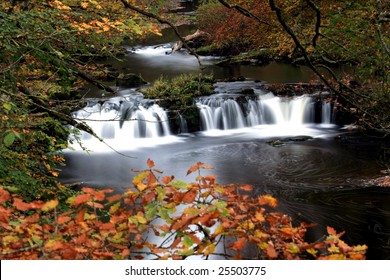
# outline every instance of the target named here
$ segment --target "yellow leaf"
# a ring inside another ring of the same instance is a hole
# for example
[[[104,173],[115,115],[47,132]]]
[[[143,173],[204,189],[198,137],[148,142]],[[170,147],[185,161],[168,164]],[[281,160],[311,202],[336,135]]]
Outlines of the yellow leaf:
[[[85,9],[88,7],[89,3],[87,2],[83,2],[82,4],[81,2],[81,7]]]
[[[5,247],[6,246],[11,243],[14,243],[19,241],[19,237],[17,236],[6,236],[2,239],[2,243]]]
[[[57,199],[55,199],[50,201],[49,201],[45,203],[41,209],[43,210],[41,211],[46,211],[46,212],[51,210],[57,207],[58,203],[59,203]]]
[[[206,248],[203,252],[204,255],[206,256],[211,254],[214,253],[216,247],[215,244],[211,243],[213,244],[208,245]]]
[[[147,185],[146,185],[142,183],[141,183],[137,185],[138,190],[142,192],[143,191],[147,188]]]
[[[119,208],[121,203],[119,202],[115,204],[110,207],[109,212],[110,214],[114,214]]]
[[[142,224],[146,224],[147,222],[146,218],[141,216],[135,216],[138,222]]]
[[[259,222],[264,222],[265,220],[265,219],[262,213],[260,212],[256,212],[255,217],[255,219]]]

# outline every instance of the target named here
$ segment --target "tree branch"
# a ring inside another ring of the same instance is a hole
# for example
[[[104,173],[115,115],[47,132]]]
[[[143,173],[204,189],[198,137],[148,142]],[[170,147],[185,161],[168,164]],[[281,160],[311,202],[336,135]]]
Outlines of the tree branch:
[[[248,10],[238,5],[231,5],[225,1],[223,0],[218,0],[222,5],[230,9],[234,9],[236,10],[240,13],[247,17],[255,19],[259,22],[266,25],[271,26],[272,26],[271,24],[263,20]]]
[[[312,43],[313,47],[316,47],[317,43],[317,41],[320,35],[321,19],[321,12],[317,6],[310,0],[305,0],[308,4],[316,13],[316,19],[315,30],[315,34],[312,40]]]
[[[189,47],[184,38],[180,33],[175,25],[169,21],[165,19],[164,19],[157,15],[143,10],[131,4],[126,0],[121,0],[125,8],[132,10],[142,15],[156,20],[161,24],[165,24],[169,26],[171,28],[182,43],[184,47],[188,50],[191,55],[195,56],[201,68],[201,70],[203,70],[203,66],[199,56],[193,49]]]
[[[269,0],[269,3],[272,11],[275,11],[277,17],[279,22],[282,26],[283,28],[293,40],[298,49],[301,51],[305,61],[309,67],[320,79],[328,88],[335,92],[340,93],[340,91],[335,88],[318,70],[313,64],[304,46],[303,46],[294,32],[288,25],[285,21],[283,17],[281,7],[277,6],[274,0]]]

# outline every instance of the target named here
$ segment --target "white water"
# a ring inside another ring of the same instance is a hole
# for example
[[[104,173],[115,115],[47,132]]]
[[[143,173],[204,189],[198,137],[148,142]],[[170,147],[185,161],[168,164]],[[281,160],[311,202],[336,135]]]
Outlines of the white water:
[[[119,150],[125,150],[137,147],[148,147],[166,143],[170,143],[177,140],[170,132],[169,122],[167,112],[162,108],[156,104],[151,103],[147,100],[143,100],[141,95],[137,94],[121,98],[115,98],[105,101],[102,105],[101,103],[91,104],[83,109],[73,114],[73,116],[76,120],[84,122],[101,138],[110,146]],[[82,143],[87,149],[95,151],[102,151],[107,150],[107,146],[86,132],[81,132],[80,139]],[[78,145],[72,145],[76,149]]]
[[[277,97],[270,93],[254,87],[254,95],[244,95],[240,93],[243,83],[218,83],[216,89],[218,93],[211,96],[199,98],[197,104],[200,114],[200,122],[203,129],[202,134],[209,136],[217,136],[240,133],[255,135],[259,138],[305,135],[315,137],[325,137],[327,133],[323,128],[332,128],[332,112],[331,103],[322,102],[321,123],[315,123],[315,100],[307,95],[291,98],[285,98]],[[130,150],[142,147],[147,147],[185,141],[184,137],[173,135],[170,128],[168,116],[166,110],[157,105],[153,101],[144,99],[142,94],[134,93],[126,96],[109,99],[104,101],[92,100],[87,107],[77,112],[72,116],[79,121],[83,121],[92,128],[94,132],[110,146],[116,150]],[[108,146],[83,131],[80,138],[84,146],[93,151],[107,151]],[[186,120],[180,114],[180,133],[187,134]]]
[[[280,129],[282,133],[276,133],[279,135],[288,131],[288,135],[295,132],[303,132],[307,125],[314,124],[314,102],[311,97],[305,95],[300,97],[292,98],[284,98],[276,97],[270,93],[269,94],[261,95],[257,97],[248,97],[245,103],[240,105],[240,102],[236,96],[229,97],[218,95],[199,99],[197,103],[199,109],[204,132],[205,131],[238,129],[260,126],[264,128],[270,127],[270,130]]]

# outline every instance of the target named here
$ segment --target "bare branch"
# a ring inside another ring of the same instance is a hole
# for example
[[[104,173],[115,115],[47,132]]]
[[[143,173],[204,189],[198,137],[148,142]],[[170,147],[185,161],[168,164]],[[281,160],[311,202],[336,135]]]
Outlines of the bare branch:
[[[321,18],[321,12],[319,8],[310,0],[305,0],[308,4],[316,13],[316,19],[315,30],[315,34],[312,40],[312,43],[313,47],[316,47],[318,38],[320,36]]]
[[[270,6],[273,11],[275,11],[277,17],[279,22],[282,26],[284,30],[288,33],[293,40],[298,49],[300,50],[303,56],[305,61],[309,67],[320,79],[328,88],[335,92],[339,92],[318,70],[313,64],[304,46],[303,46],[294,32],[288,25],[284,19],[282,13],[282,11],[279,6],[277,6],[274,0],[269,0]]]
[[[248,10],[238,5],[231,5],[225,1],[223,0],[219,0],[220,3],[224,6],[230,9],[234,9],[236,10],[240,13],[247,17],[255,19],[259,22],[266,25],[271,26],[272,26],[271,24],[263,20],[254,14],[252,13]]]

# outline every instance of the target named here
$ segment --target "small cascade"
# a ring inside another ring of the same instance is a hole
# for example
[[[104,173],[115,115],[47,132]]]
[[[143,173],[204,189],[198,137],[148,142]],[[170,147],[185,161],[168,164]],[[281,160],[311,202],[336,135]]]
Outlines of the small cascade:
[[[275,97],[273,94],[269,93],[264,95],[247,97],[241,96],[235,96],[217,95],[208,97],[200,98],[197,103],[200,113],[202,124],[204,130],[210,130],[221,129],[219,130],[236,129],[267,124],[298,126],[314,122],[314,104],[311,97],[305,95],[294,99]]]
[[[186,133],[188,133],[188,127],[186,119],[180,114],[179,115],[180,127],[179,125],[180,132],[181,134]]]
[[[330,124],[331,122],[331,106],[330,102],[322,101],[322,124]]]
[[[92,128],[95,133],[100,137],[104,139],[113,139],[124,142],[139,138],[155,138],[171,135],[168,118],[166,111],[162,108],[148,100],[144,100],[141,94],[127,97],[110,99],[103,102],[91,100],[85,108],[74,113],[73,117],[77,120],[83,121]],[[81,135],[81,140],[87,140],[92,137],[87,133],[83,132]]]

